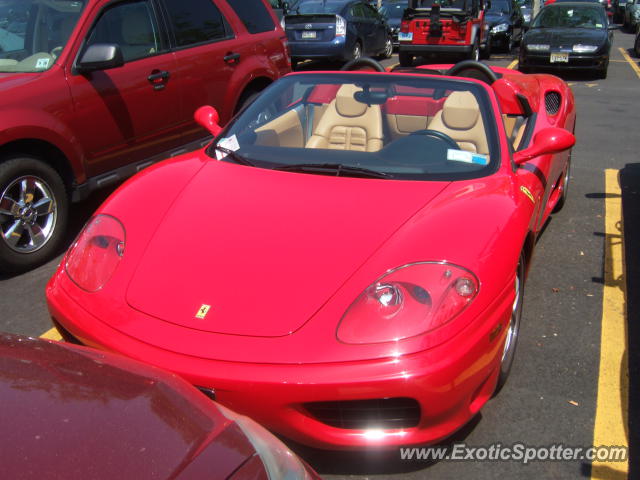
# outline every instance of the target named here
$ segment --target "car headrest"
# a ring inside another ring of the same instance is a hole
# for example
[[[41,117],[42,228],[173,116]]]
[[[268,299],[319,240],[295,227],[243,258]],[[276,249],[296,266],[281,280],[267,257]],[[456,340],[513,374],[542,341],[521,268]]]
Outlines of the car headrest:
[[[335,104],[337,112],[342,116],[349,117],[355,117],[363,115],[367,109],[367,105],[356,100],[355,96],[357,92],[362,92],[362,89],[353,84],[346,84],[341,86],[336,95],[336,100]]]
[[[476,123],[480,113],[478,105],[474,95],[470,92],[457,91],[450,94],[443,104],[442,115],[442,121],[449,128],[461,130],[472,128]]]

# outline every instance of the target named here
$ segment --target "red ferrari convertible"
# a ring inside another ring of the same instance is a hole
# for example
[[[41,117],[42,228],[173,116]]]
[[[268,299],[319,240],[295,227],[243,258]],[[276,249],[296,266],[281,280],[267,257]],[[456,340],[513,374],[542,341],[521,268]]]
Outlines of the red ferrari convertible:
[[[279,434],[322,449],[381,447],[438,442],[463,426],[504,383],[512,366],[522,313],[523,290],[536,239],[551,212],[563,206],[567,193],[575,116],[573,93],[563,81],[551,75],[528,75],[467,60],[453,66],[442,65],[395,71],[350,71],[295,73],[278,80],[222,129],[213,108],[201,107],[195,117],[216,136],[207,148],[153,165],[124,184],[102,205],[77,238],[46,288],[52,319],[65,339],[119,353],[177,372],[198,387],[214,392],[217,401],[257,420]]]

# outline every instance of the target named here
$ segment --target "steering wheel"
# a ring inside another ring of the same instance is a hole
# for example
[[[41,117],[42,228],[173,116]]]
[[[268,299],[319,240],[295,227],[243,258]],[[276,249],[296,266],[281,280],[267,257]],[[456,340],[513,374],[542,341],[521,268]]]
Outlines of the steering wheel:
[[[341,69],[341,71],[357,70],[361,67],[370,67],[375,71],[382,72],[386,72],[386,68],[377,61],[369,57],[360,57],[347,62]]]
[[[446,142],[451,148],[455,149],[460,150],[460,148],[456,141],[446,134],[442,132],[437,130],[427,129],[421,129],[423,130],[418,130],[411,133],[410,135],[418,135],[427,136],[442,140]]]
[[[484,81],[490,85],[498,79],[495,73],[486,65],[478,61],[472,60],[464,60],[457,63],[445,72],[444,75],[452,76],[456,76],[460,72],[464,70],[472,70],[483,74],[485,78]]]

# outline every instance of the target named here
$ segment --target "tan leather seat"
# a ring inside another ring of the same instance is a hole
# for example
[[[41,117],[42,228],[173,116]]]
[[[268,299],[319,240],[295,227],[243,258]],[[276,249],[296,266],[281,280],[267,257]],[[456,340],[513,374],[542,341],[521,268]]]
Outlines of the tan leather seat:
[[[354,95],[363,89],[352,84],[344,84],[338,91],[335,99],[331,101],[315,129],[306,144],[306,148],[320,148],[370,152],[380,150],[383,145],[383,128],[381,111],[379,105],[368,105],[355,99]]]
[[[452,92],[444,102],[442,110],[436,114],[434,118],[429,125],[429,129],[440,131],[448,135],[457,142],[461,149],[464,150],[487,155],[489,154],[487,139],[479,107],[474,95],[470,92]]]

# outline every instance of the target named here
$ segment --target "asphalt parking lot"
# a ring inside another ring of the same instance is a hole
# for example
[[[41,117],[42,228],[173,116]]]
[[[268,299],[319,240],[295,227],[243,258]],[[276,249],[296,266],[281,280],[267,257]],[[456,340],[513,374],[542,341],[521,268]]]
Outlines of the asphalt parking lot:
[[[636,133],[640,103],[640,71],[637,58],[630,57],[634,36],[616,31],[607,80],[577,74],[566,77],[575,94],[578,114],[569,199],[563,210],[552,217],[539,240],[526,287],[523,323],[517,355],[510,379],[502,392],[485,406],[480,414],[448,443],[461,442],[473,448],[506,447],[518,444],[533,447],[558,445],[587,448],[592,445],[630,444],[631,458],[638,445],[637,421],[638,397],[638,327],[632,320],[639,318],[639,255],[633,246],[640,244],[640,136]],[[599,463],[592,466],[587,460],[534,461],[526,465],[517,461],[402,461],[399,451],[358,453],[326,452],[293,446],[325,478],[435,478],[439,479],[546,478],[586,478],[609,479],[627,478],[624,463]],[[14,277],[0,277],[0,329],[38,337],[51,329],[44,299],[44,287],[61,257],[33,271]],[[68,244],[92,212],[109,192],[99,192],[85,203],[74,207]],[[488,63],[514,67],[514,55],[495,54]],[[630,461],[628,478],[640,478],[637,464]],[[325,64],[303,64],[304,69],[326,68]],[[384,64],[397,63],[396,55]]]

